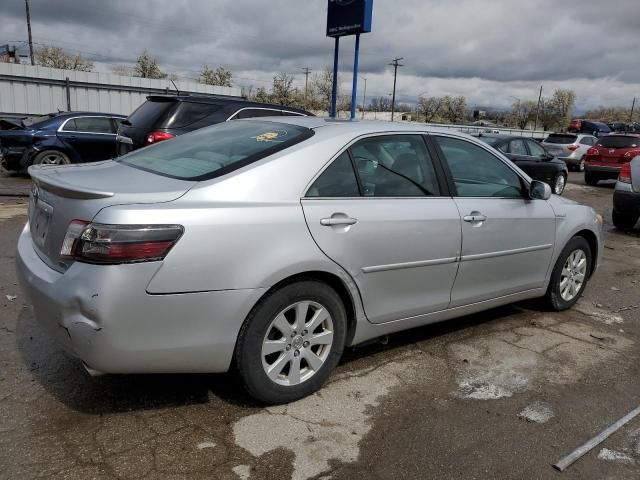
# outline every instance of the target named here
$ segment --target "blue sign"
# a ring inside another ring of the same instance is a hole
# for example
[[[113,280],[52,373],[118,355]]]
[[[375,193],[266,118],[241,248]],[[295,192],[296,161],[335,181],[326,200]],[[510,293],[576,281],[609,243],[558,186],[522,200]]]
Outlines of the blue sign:
[[[337,37],[370,32],[372,21],[373,0],[328,0],[327,29],[327,37]]]

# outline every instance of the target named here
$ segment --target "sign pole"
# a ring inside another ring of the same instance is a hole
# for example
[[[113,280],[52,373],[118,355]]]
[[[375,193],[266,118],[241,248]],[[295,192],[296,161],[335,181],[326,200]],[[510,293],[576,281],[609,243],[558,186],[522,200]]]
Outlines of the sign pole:
[[[357,100],[357,85],[358,75],[359,59],[360,37],[360,33],[356,34],[355,45],[354,61],[353,76],[353,81],[351,103],[351,121],[355,120]]]
[[[337,114],[337,80],[338,70],[339,48],[339,41],[340,37],[335,37],[334,59],[333,72],[332,94],[331,105],[331,118],[336,118]]]

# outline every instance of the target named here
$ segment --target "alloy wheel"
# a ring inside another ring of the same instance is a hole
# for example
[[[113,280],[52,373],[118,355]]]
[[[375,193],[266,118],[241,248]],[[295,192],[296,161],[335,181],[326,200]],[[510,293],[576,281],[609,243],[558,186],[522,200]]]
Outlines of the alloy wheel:
[[[562,299],[568,302],[574,299],[580,291],[585,281],[587,270],[587,257],[585,253],[582,249],[576,249],[568,256],[561,273],[559,288]]]
[[[564,190],[566,182],[565,176],[561,174],[556,177],[554,188],[554,193],[560,195]]]
[[[261,355],[263,368],[267,376],[274,382],[280,385],[293,386],[307,381],[319,371],[329,356],[333,342],[334,330],[333,320],[327,309],[317,302],[309,301],[298,301],[281,311],[270,323],[262,343]]]
[[[54,152],[50,152],[43,156],[40,160],[40,164],[45,165],[59,165],[67,163],[65,159],[61,154]]]

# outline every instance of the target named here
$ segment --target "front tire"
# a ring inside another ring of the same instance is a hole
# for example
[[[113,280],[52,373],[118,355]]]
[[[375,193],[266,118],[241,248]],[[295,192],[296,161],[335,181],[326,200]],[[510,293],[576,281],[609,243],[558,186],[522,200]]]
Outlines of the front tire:
[[[565,188],[566,184],[566,177],[563,173],[559,173],[554,180],[554,183],[552,187],[553,189],[554,194],[561,195],[563,192]]]
[[[550,283],[545,298],[548,304],[553,310],[558,311],[566,310],[574,305],[578,300],[582,294],[587,284],[592,263],[592,253],[588,242],[583,237],[577,236],[571,239],[562,251],[557,260],[552,273]]]
[[[306,280],[287,285],[269,294],[257,304],[247,318],[239,334],[235,357],[237,367],[246,389],[254,398],[269,404],[287,403],[310,395],[322,386],[338,363],[344,349],[347,321],[346,312],[340,296],[329,285],[313,280]]]
[[[612,212],[612,219],[614,224],[618,229],[623,230],[629,230],[633,228],[638,221],[640,217],[636,215],[636,216],[632,215],[624,214],[618,212],[614,209]]]

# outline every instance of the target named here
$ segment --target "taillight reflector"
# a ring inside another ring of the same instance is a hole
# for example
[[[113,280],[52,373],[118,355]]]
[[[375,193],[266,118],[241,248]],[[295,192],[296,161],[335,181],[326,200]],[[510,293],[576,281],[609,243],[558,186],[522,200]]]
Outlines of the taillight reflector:
[[[72,257],[77,260],[92,263],[120,263],[162,260],[167,254],[183,233],[183,227],[178,225],[106,225],[74,220],[70,224],[60,253],[61,257]]]
[[[587,152],[587,155],[592,156],[599,156],[600,154],[599,150],[597,148],[593,147],[591,148],[589,148]]]
[[[579,145],[575,144],[571,144],[573,145],[568,146],[568,149],[573,152],[574,151],[578,149],[579,147]]]
[[[631,163],[629,162],[624,164],[623,163],[621,170],[620,169],[618,180],[619,182],[631,184],[632,183],[631,172]]]
[[[145,137],[145,145],[148,145],[173,138],[176,136],[168,132],[158,131],[153,131],[148,133]]]

